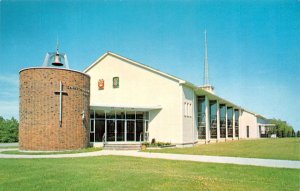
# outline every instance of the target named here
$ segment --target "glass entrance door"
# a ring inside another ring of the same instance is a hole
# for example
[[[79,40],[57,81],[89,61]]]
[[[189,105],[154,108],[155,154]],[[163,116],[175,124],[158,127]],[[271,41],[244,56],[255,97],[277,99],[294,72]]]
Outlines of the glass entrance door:
[[[133,121],[127,120],[127,141],[134,141],[135,139],[135,121]]]
[[[117,133],[116,131],[117,137],[117,141],[125,141],[125,120],[117,120]]]
[[[115,133],[116,135],[115,126],[115,120],[108,120],[106,121],[107,125],[107,141],[116,141],[116,137]]]
[[[136,111],[127,111],[123,110],[117,111],[111,110],[113,111],[105,111],[101,110],[95,111],[94,109],[91,113],[90,128],[90,141],[93,142],[138,142],[148,140],[149,132],[148,133],[149,114],[148,112]],[[104,136],[106,138],[103,140]]]

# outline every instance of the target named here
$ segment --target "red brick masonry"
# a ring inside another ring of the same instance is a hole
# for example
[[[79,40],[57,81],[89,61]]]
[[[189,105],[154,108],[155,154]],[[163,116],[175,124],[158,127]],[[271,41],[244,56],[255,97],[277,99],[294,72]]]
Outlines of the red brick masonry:
[[[19,115],[20,119],[19,134],[19,140],[20,150],[41,150],[45,151],[62,150],[70,150],[84,148],[88,146],[89,142],[89,130],[90,78],[89,76],[83,73],[67,69],[51,68],[29,68],[20,71],[20,96]],[[60,107],[60,98],[59,94],[54,94],[60,90],[60,81],[62,81],[63,89],[67,94],[62,96],[62,126],[60,127],[59,115]],[[84,120],[82,113],[84,112]]]

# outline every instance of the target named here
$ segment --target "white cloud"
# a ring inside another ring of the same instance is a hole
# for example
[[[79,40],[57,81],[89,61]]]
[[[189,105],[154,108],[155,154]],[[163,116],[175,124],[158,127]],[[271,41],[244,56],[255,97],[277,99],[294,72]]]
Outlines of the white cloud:
[[[4,117],[5,118],[9,118],[13,117],[17,119],[19,119],[19,102],[17,101],[0,101],[0,116]]]
[[[19,84],[19,76],[17,75],[5,75],[1,74],[0,77],[0,84],[9,84],[15,86],[17,86],[18,88]]]
[[[19,76],[15,74],[10,75],[8,74],[0,74],[0,116],[1,116],[8,119],[12,117],[19,119]]]
[[[16,75],[0,75],[0,101],[4,102],[5,101],[16,102],[18,101],[19,93],[19,77]],[[0,105],[0,109],[5,106]]]

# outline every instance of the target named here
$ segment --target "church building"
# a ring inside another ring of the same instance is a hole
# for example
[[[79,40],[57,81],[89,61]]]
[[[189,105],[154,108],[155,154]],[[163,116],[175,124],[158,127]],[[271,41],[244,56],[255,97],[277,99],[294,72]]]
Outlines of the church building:
[[[90,143],[95,146],[102,146],[103,144],[132,144],[155,140],[155,141],[166,142],[180,146],[185,146],[203,142],[204,143],[234,140],[238,139],[255,138],[260,138],[264,128],[265,122],[263,117],[247,110],[215,94],[212,86],[197,86],[187,81],[152,68],[143,64],[111,52],[107,52],[86,69],[85,68],[84,73],[90,76]]]
[[[205,33],[205,47],[204,80],[203,86],[197,86],[187,81],[111,52],[107,52],[82,72],[69,69],[67,55],[58,52],[58,44],[56,52],[47,53],[42,67],[26,68],[20,71],[20,128],[19,139],[21,150],[38,150],[43,151],[56,150],[56,151],[81,149],[91,145],[108,149],[139,149],[142,142],[163,142],[178,146],[191,146],[198,143],[205,143],[227,141],[242,139],[266,137],[266,127],[273,124],[266,124],[267,120],[262,116],[254,113],[215,94],[213,86],[209,84],[206,32]]]

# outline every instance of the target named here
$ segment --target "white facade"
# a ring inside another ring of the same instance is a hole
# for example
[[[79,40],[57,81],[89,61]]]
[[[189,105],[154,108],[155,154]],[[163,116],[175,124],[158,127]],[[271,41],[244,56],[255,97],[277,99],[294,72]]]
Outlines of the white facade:
[[[259,132],[259,130],[257,122],[257,117],[253,114],[247,111],[242,111],[241,114],[241,118],[240,123],[242,128],[240,130],[240,137],[243,138],[258,138],[260,137]],[[249,132],[247,134],[247,128],[249,128]]]
[[[83,72],[91,76],[90,104],[93,110],[102,110],[107,112],[112,110],[119,111],[140,111],[149,112],[148,141],[154,140],[164,142],[170,142],[174,144],[189,144],[198,142],[198,125],[197,96],[204,96],[208,104],[211,99],[217,102],[217,135],[216,139],[220,140],[220,117],[219,104],[224,104],[228,107],[241,111],[239,119],[239,133],[235,138],[247,138],[246,126],[249,126],[249,138],[259,138],[259,133],[257,125],[256,115],[241,108],[221,98],[214,94],[183,80],[159,71],[123,57],[113,53],[107,52]],[[207,104],[206,113],[206,141],[210,140],[210,124],[208,120],[214,122],[209,115],[209,108]],[[113,87],[113,78],[118,77],[120,85],[116,88]],[[104,80],[104,89],[99,89],[98,84],[99,80]],[[234,136],[230,139],[235,139]]]

